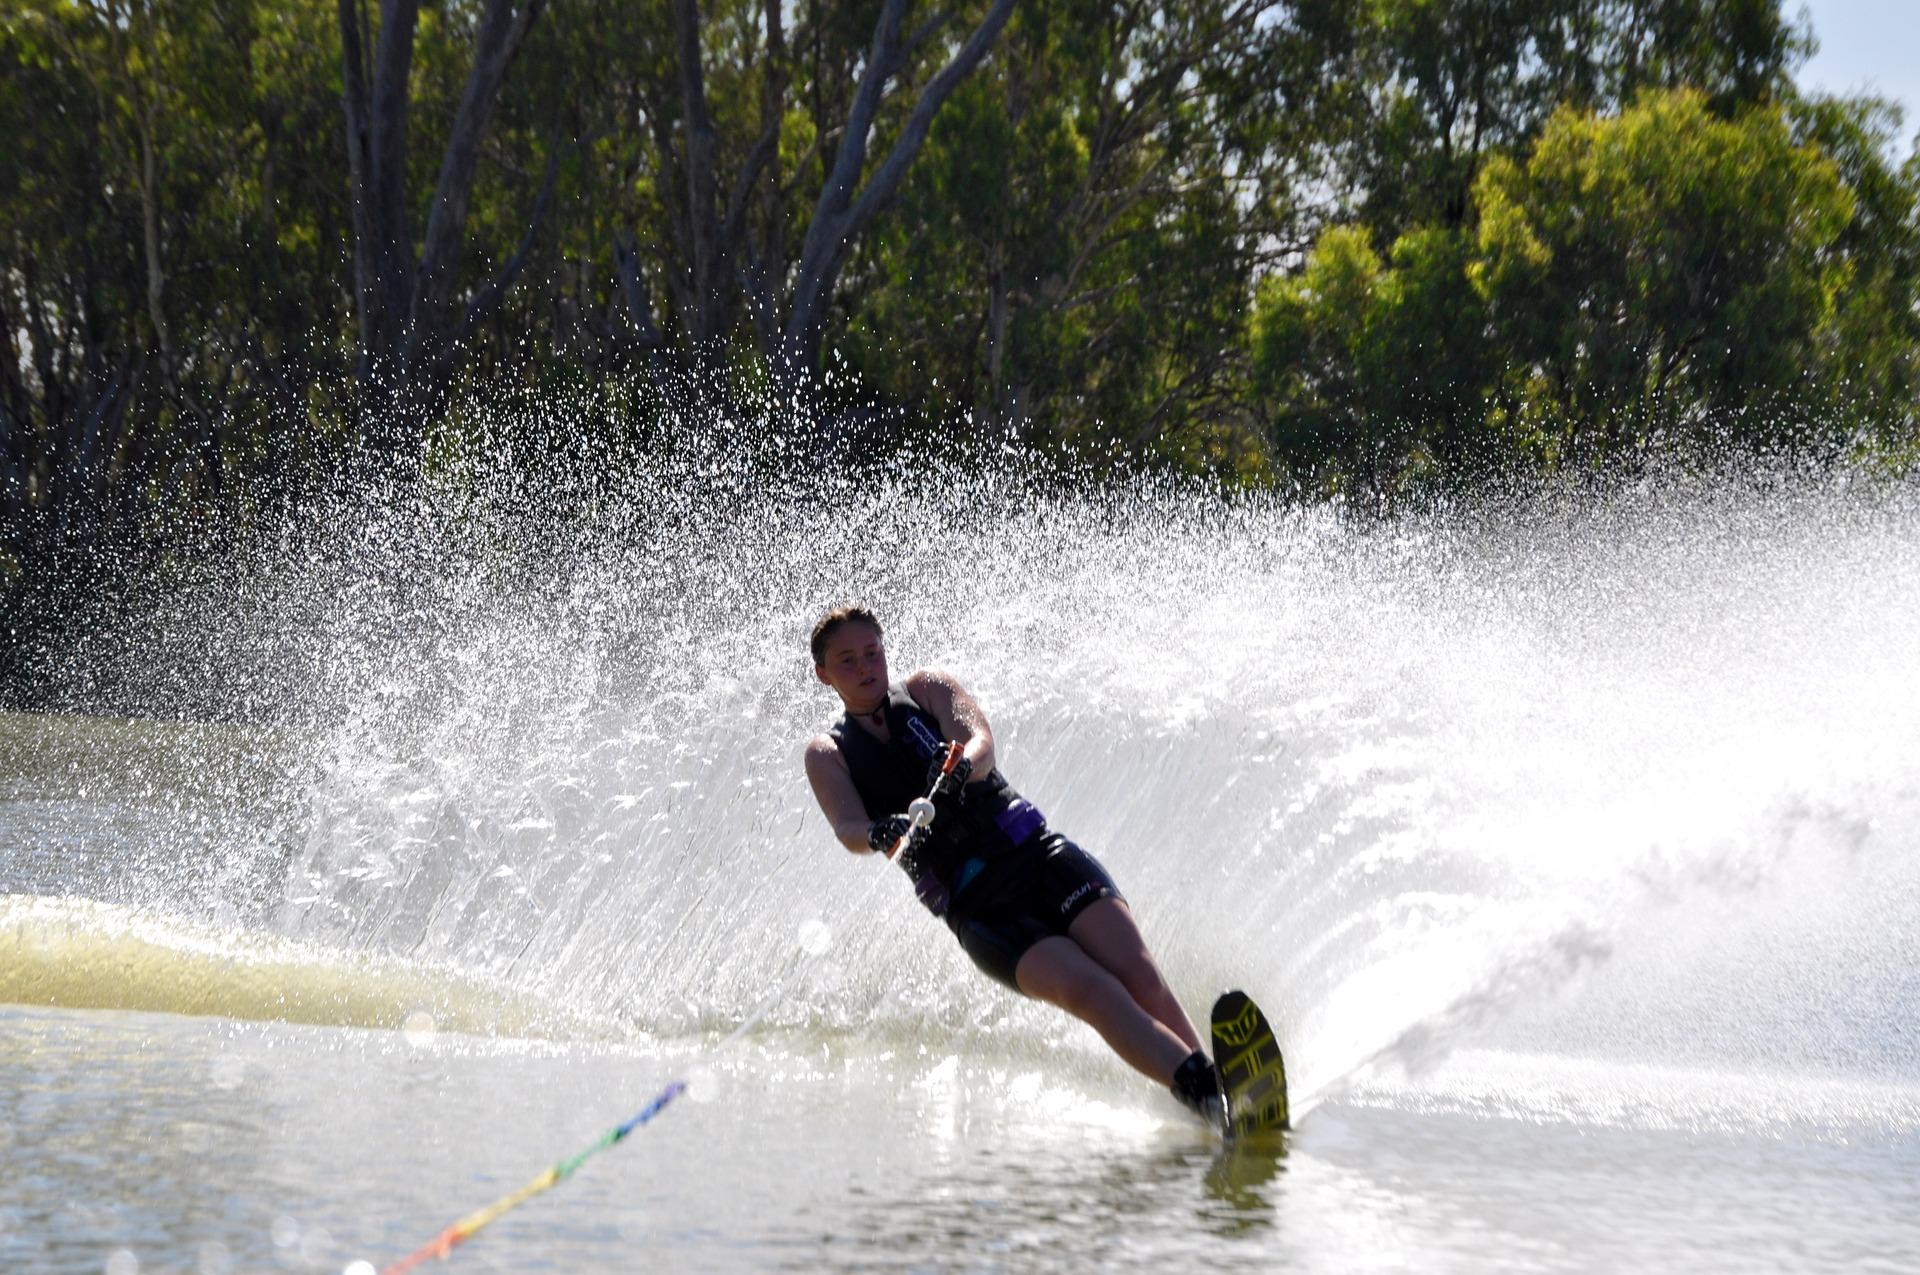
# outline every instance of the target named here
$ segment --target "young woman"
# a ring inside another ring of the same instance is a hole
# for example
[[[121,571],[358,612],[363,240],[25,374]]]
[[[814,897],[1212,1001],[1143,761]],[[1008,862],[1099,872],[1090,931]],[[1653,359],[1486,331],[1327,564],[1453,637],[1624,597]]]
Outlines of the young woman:
[[[807,745],[804,765],[813,791],[837,838],[853,853],[889,853],[911,829],[908,804],[939,786],[933,823],[915,832],[900,859],[926,908],[944,921],[980,970],[1025,995],[1057,1005],[1093,1026],[1120,1057],[1218,1127],[1225,1117],[1219,1075],[1145,945],[1128,905],[1101,864],[1063,835],[1048,828],[1039,811],[1012,789],[997,770],[992,729],[978,704],[954,678],[938,670],[919,670],[898,684],[890,683],[880,620],[863,606],[831,610],[816,623],[810,643],[818,680],[835,691],[845,711],[842,719]],[[952,783],[935,785],[950,743],[962,746]]]

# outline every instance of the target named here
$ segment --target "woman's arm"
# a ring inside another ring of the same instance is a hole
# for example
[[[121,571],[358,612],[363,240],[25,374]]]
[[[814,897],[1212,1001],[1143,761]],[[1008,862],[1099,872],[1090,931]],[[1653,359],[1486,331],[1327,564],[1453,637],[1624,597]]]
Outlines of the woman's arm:
[[[841,753],[830,737],[822,735],[810,740],[805,753],[805,768],[812,790],[836,837],[849,851],[863,854],[872,852],[869,843],[870,820]]]
[[[995,749],[991,728],[984,712],[971,695],[949,674],[941,670],[929,669],[915,672],[906,679],[905,686],[912,698],[939,721],[946,739],[963,744],[964,754],[972,766],[972,782],[981,782],[996,766]]]

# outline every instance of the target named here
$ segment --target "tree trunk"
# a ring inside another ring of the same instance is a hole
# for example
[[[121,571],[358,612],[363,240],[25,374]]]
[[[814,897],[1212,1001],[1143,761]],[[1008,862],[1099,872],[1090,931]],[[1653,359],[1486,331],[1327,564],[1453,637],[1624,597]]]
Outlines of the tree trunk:
[[[1004,380],[1004,360],[1009,310],[1004,265],[997,258],[1002,254],[996,245],[994,264],[990,274],[987,322],[987,367],[989,420],[996,424],[1006,422],[1010,405]]]
[[[455,326],[449,307],[459,274],[460,255],[480,146],[504,85],[507,71],[543,6],[545,0],[527,0],[516,12],[514,0],[489,0],[476,41],[475,57],[446,147],[427,221],[424,244],[416,276],[412,322],[407,349],[407,368],[414,373],[437,373]],[[552,161],[533,220],[537,223],[552,189]]]
[[[157,164],[153,143],[154,124],[149,107],[144,103],[137,109],[142,181],[141,198],[144,252],[146,260],[146,296],[149,318],[154,328],[156,344],[164,370],[171,368],[171,341],[163,307],[165,280],[163,263],[160,222],[161,218]]]
[[[678,139],[664,124],[665,110],[651,110],[659,170],[676,178],[678,197],[671,210],[675,247],[683,268],[669,272],[674,310],[699,381],[717,358],[732,332],[744,292],[758,330],[772,330],[764,316],[766,273],[747,245],[747,218],[756,190],[777,156],[788,82],[787,57],[780,0],[764,0],[763,80],[759,132],[732,179],[722,205],[718,137],[707,94],[702,54],[701,21],[696,0],[673,0],[681,130]],[[637,256],[621,241],[615,243],[616,270],[642,343],[657,350],[662,344],[648,294],[637,273]]]
[[[951,12],[939,12],[910,32],[904,27],[910,0],[883,0],[844,125],[836,123],[821,96],[820,75],[813,79],[816,148],[797,162],[788,182],[806,179],[818,157],[825,172],[798,256],[790,252],[782,202],[792,188],[783,185],[777,167],[792,71],[782,13],[799,13],[814,43],[811,56],[819,63],[822,14],[812,7],[785,11],[781,0],[763,0],[760,129],[729,178],[722,174],[720,141],[707,94],[697,0],[673,0],[678,102],[650,102],[644,112],[652,137],[656,169],[668,189],[664,279],[677,330],[668,336],[632,245],[616,235],[612,256],[626,310],[641,347],[659,369],[672,339],[689,359],[694,391],[710,380],[705,365],[736,336],[742,307],[781,392],[804,401],[811,393],[834,290],[855,241],[897,191],[925,142],[932,120],[955,88],[981,63],[1011,15],[1014,0],[997,0],[949,61],[921,87],[898,138],[879,165],[867,172],[872,132],[891,91],[916,54],[951,21]],[[761,233],[756,236],[747,223],[757,204]]]
[[[903,45],[901,34],[907,0],[885,0],[864,71],[831,168],[817,199],[805,239],[775,366],[776,375],[787,390],[804,392],[816,372],[832,295],[855,240],[896,192],[924,144],[933,119],[955,88],[980,64],[1012,14],[1013,0],[997,0],[949,63],[925,85],[889,154],[861,187],[870,139],[886,89],[923,33]]]
[[[452,347],[501,297],[525,258],[525,244],[494,287],[485,288],[461,322],[452,313],[469,204],[480,148],[512,61],[544,5],[544,0],[488,0],[476,36],[474,59],[442,158],[437,184],[426,212],[424,236],[416,259],[406,182],[409,83],[419,12],[419,0],[381,0],[380,34],[371,67],[365,54],[371,39],[365,0],[338,0],[354,243],[355,298],[360,339],[358,416],[376,457],[405,471],[420,445],[426,419],[445,396]],[[544,213],[552,181],[552,167],[534,210],[534,226]]]

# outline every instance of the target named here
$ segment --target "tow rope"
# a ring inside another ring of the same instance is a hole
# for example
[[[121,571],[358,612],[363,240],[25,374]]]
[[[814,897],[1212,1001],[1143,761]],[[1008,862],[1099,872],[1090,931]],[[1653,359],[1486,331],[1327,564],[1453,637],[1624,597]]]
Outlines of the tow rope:
[[[650,1122],[689,1088],[685,1077],[671,1081],[632,1117],[608,1130],[597,1141],[570,1157],[558,1162],[521,1188],[451,1224],[423,1246],[381,1270],[381,1275],[402,1275],[431,1260],[448,1258],[453,1249],[511,1210],[566,1180],[594,1155],[623,1141],[628,1135]],[[704,1055],[704,1060],[719,1055],[759,1022],[789,991],[823,959],[829,949],[826,945],[801,964],[726,1037]],[[928,797],[917,797],[909,804],[909,829],[899,837],[885,858],[895,862],[921,830],[932,824],[936,809]],[[947,785],[963,753],[960,744],[948,744],[947,755],[932,791],[936,795]],[[879,882],[877,877],[857,899],[854,911],[859,912]]]

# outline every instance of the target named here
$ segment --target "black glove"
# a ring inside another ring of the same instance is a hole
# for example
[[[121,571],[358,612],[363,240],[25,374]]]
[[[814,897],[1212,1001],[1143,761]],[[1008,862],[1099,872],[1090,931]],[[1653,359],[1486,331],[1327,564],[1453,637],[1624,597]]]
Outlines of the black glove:
[[[949,795],[964,802],[964,787],[973,772],[972,762],[961,753],[951,771],[943,773],[947,754],[943,752],[935,757],[930,764],[927,780],[927,788],[930,798],[936,801]],[[959,745],[948,745],[951,750]]]
[[[909,816],[901,813],[872,822],[869,829],[868,842],[873,851],[884,856],[890,854],[902,838],[913,832],[916,843],[926,835],[925,826],[915,830]]]

